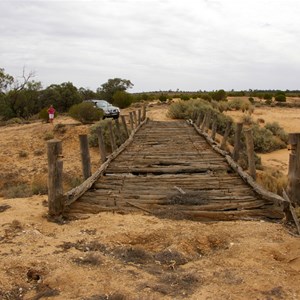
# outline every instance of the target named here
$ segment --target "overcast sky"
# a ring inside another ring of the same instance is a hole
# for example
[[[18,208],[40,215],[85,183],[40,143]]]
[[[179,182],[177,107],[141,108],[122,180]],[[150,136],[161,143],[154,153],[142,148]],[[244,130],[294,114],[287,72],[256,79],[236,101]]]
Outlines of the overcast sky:
[[[81,0],[77,1],[37,0],[0,0],[0,68],[4,68],[6,72],[15,77],[22,74],[22,69],[36,72],[35,80],[41,81],[44,88],[53,83],[59,84],[70,80],[75,86],[94,90],[110,78],[118,77],[131,80],[134,85],[132,92],[162,90],[208,90],[223,89],[227,90],[256,89],[300,89],[300,0],[106,0]]]

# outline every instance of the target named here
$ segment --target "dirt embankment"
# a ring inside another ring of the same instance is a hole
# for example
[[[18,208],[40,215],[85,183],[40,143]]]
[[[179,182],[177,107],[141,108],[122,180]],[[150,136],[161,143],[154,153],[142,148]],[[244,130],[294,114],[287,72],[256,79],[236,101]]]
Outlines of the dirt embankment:
[[[196,222],[161,219],[141,212],[126,215],[102,213],[83,219],[60,224],[47,222],[47,208],[44,204],[48,196],[34,196],[29,198],[7,199],[0,198],[0,299],[83,299],[87,300],[104,299],[294,299],[300,299],[300,240],[292,234],[281,224],[251,221],[221,222],[206,224]],[[63,139],[64,170],[73,178],[81,173],[78,133],[86,133],[87,126],[66,125],[66,132],[53,133],[53,129],[50,124],[36,124],[0,128],[1,147],[0,152],[2,181],[7,175],[14,184],[22,179],[26,182],[35,176],[47,173],[46,148],[45,134],[51,133]],[[166,117],[164,106],[151,108],[150,116],[157,119]],[[99,163],[99,155],[96,149],[91,153],[94,169]],[[20,150],[27,152],[27,156],[20,157]],[[66,119],[56,122],[70,123]]]

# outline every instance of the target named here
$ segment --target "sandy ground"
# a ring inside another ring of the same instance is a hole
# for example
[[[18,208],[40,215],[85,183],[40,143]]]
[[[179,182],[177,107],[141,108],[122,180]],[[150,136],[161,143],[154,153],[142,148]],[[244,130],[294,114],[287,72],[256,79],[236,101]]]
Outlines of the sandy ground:
[[[28,198],[0,199],[0,299],[83,299],[87,300],[110,299],[290,299],[300,299],[300,239],[294,236],[289,229],[282,224],[252,221],[224,222],[205,224],[197,222],[161,219],[140,212],[126,215],[103,213],[92,215],[86,219],[64,222],[60,224],[49,222],[47,218],[46,196],[34,196]],[[65,125],[66,132],[54,132],[50,124],[37,123],[0,128],[0,161],[1,165],[0,182],[1,189],[11,183],[15,185],[21,182],[30,182],[35,178],[45,178],[47,174],[46,146],[45,135],[51,134],[63,140],[64,170],[69,180],[80,177],[81,170],[78,134],[88,132],[87,126],[75,126],[69,118],[56,119]],[[152,107],[149,116],[156,119],[165,119],[166,105]],[[99,164],[99,155],[96,149],[91,149],[91,156],[94,170]],[[28,154],[20,158],[21,150]]]

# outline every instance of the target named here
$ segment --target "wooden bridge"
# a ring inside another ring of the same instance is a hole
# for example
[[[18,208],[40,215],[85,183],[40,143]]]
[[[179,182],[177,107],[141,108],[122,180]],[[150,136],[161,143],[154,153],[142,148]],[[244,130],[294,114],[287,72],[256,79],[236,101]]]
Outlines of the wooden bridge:
[[[284,215],[281,203],[283,198],[263,190],[224,152],[217,150],[212,141],[199,131],[196,126],[185,121],[155,121],[147,120],[141,127],[130,141],[115,155],[100,167],[98,172],[85,182],[81,188],[73,190],[64,196],[64,214],[70,215],[101,212],[106,211],[127,213],[128,212],[139,212],[151,214],[162,217],[181,218],[187,218],[192,220],[207,221],[247,219],[282,219]]]

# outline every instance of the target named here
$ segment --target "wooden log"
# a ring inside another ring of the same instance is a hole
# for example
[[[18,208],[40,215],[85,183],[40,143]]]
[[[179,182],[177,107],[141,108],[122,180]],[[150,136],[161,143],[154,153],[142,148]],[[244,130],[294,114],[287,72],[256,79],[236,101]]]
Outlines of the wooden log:
[[[62,156],[62,142],[54,139],[47,142],[48,169],[48,202],[49,216],[54,217],[61,215],[64,209],[63,192],[62,176],[63,170],[63,162],[61,158]]]
[[[127,140],[129,138],[129,134],[126,122],[125,116],[123,114],[121,117],[123,127],[125,132],[126,138]]]
[[[80,144],[81,156],[82,167],[83,175],[84,180],[85,180],[91,176],[91,162],[89,149],[88,138],[86,134],[82,135],[79,135]]]
[[[293,204],[300,205],[300,133],[293,133],[289,134],[289,143],[291,146],[291,151],[289,157],[288,183],[287,189],[287,193]]]
[[[248,166],[249,172],[253,179],[256,180],[256,170],[255,161],[254,146],[252,129],[250,128],[245,130],[244,130],[246,141],[247,152],[248,162]]]
[[[226,127],[224,135],[221,143],[220,147],[223,151],[226,148],[227,140],[229,136],[232,125],[232,122],[230,121],[228,121]]]
[[[130,123],[131,131],[135,130],[134,129],[134,125],[133,112],[129,112],[130,119]]]
[[[234,142],[234,149],[232,155],[233,159],[236,161],[238,161],[241,148],[241,136],[243,125],[244,124],[240,122],[236,124],[236,128]]]
[[[101,161],[103,164],[106,160],[106,154],[107,156],[106,152],[104,140],[101,127],[99,125],[96,129],[96,133],[98,138],[99,152],[100,150]]]
[[[113,122],[109,121],[108,125],[109,131],[110,139],[111,149],[113,153],[117,148],[115,137],[112,125],[112,123]]]

